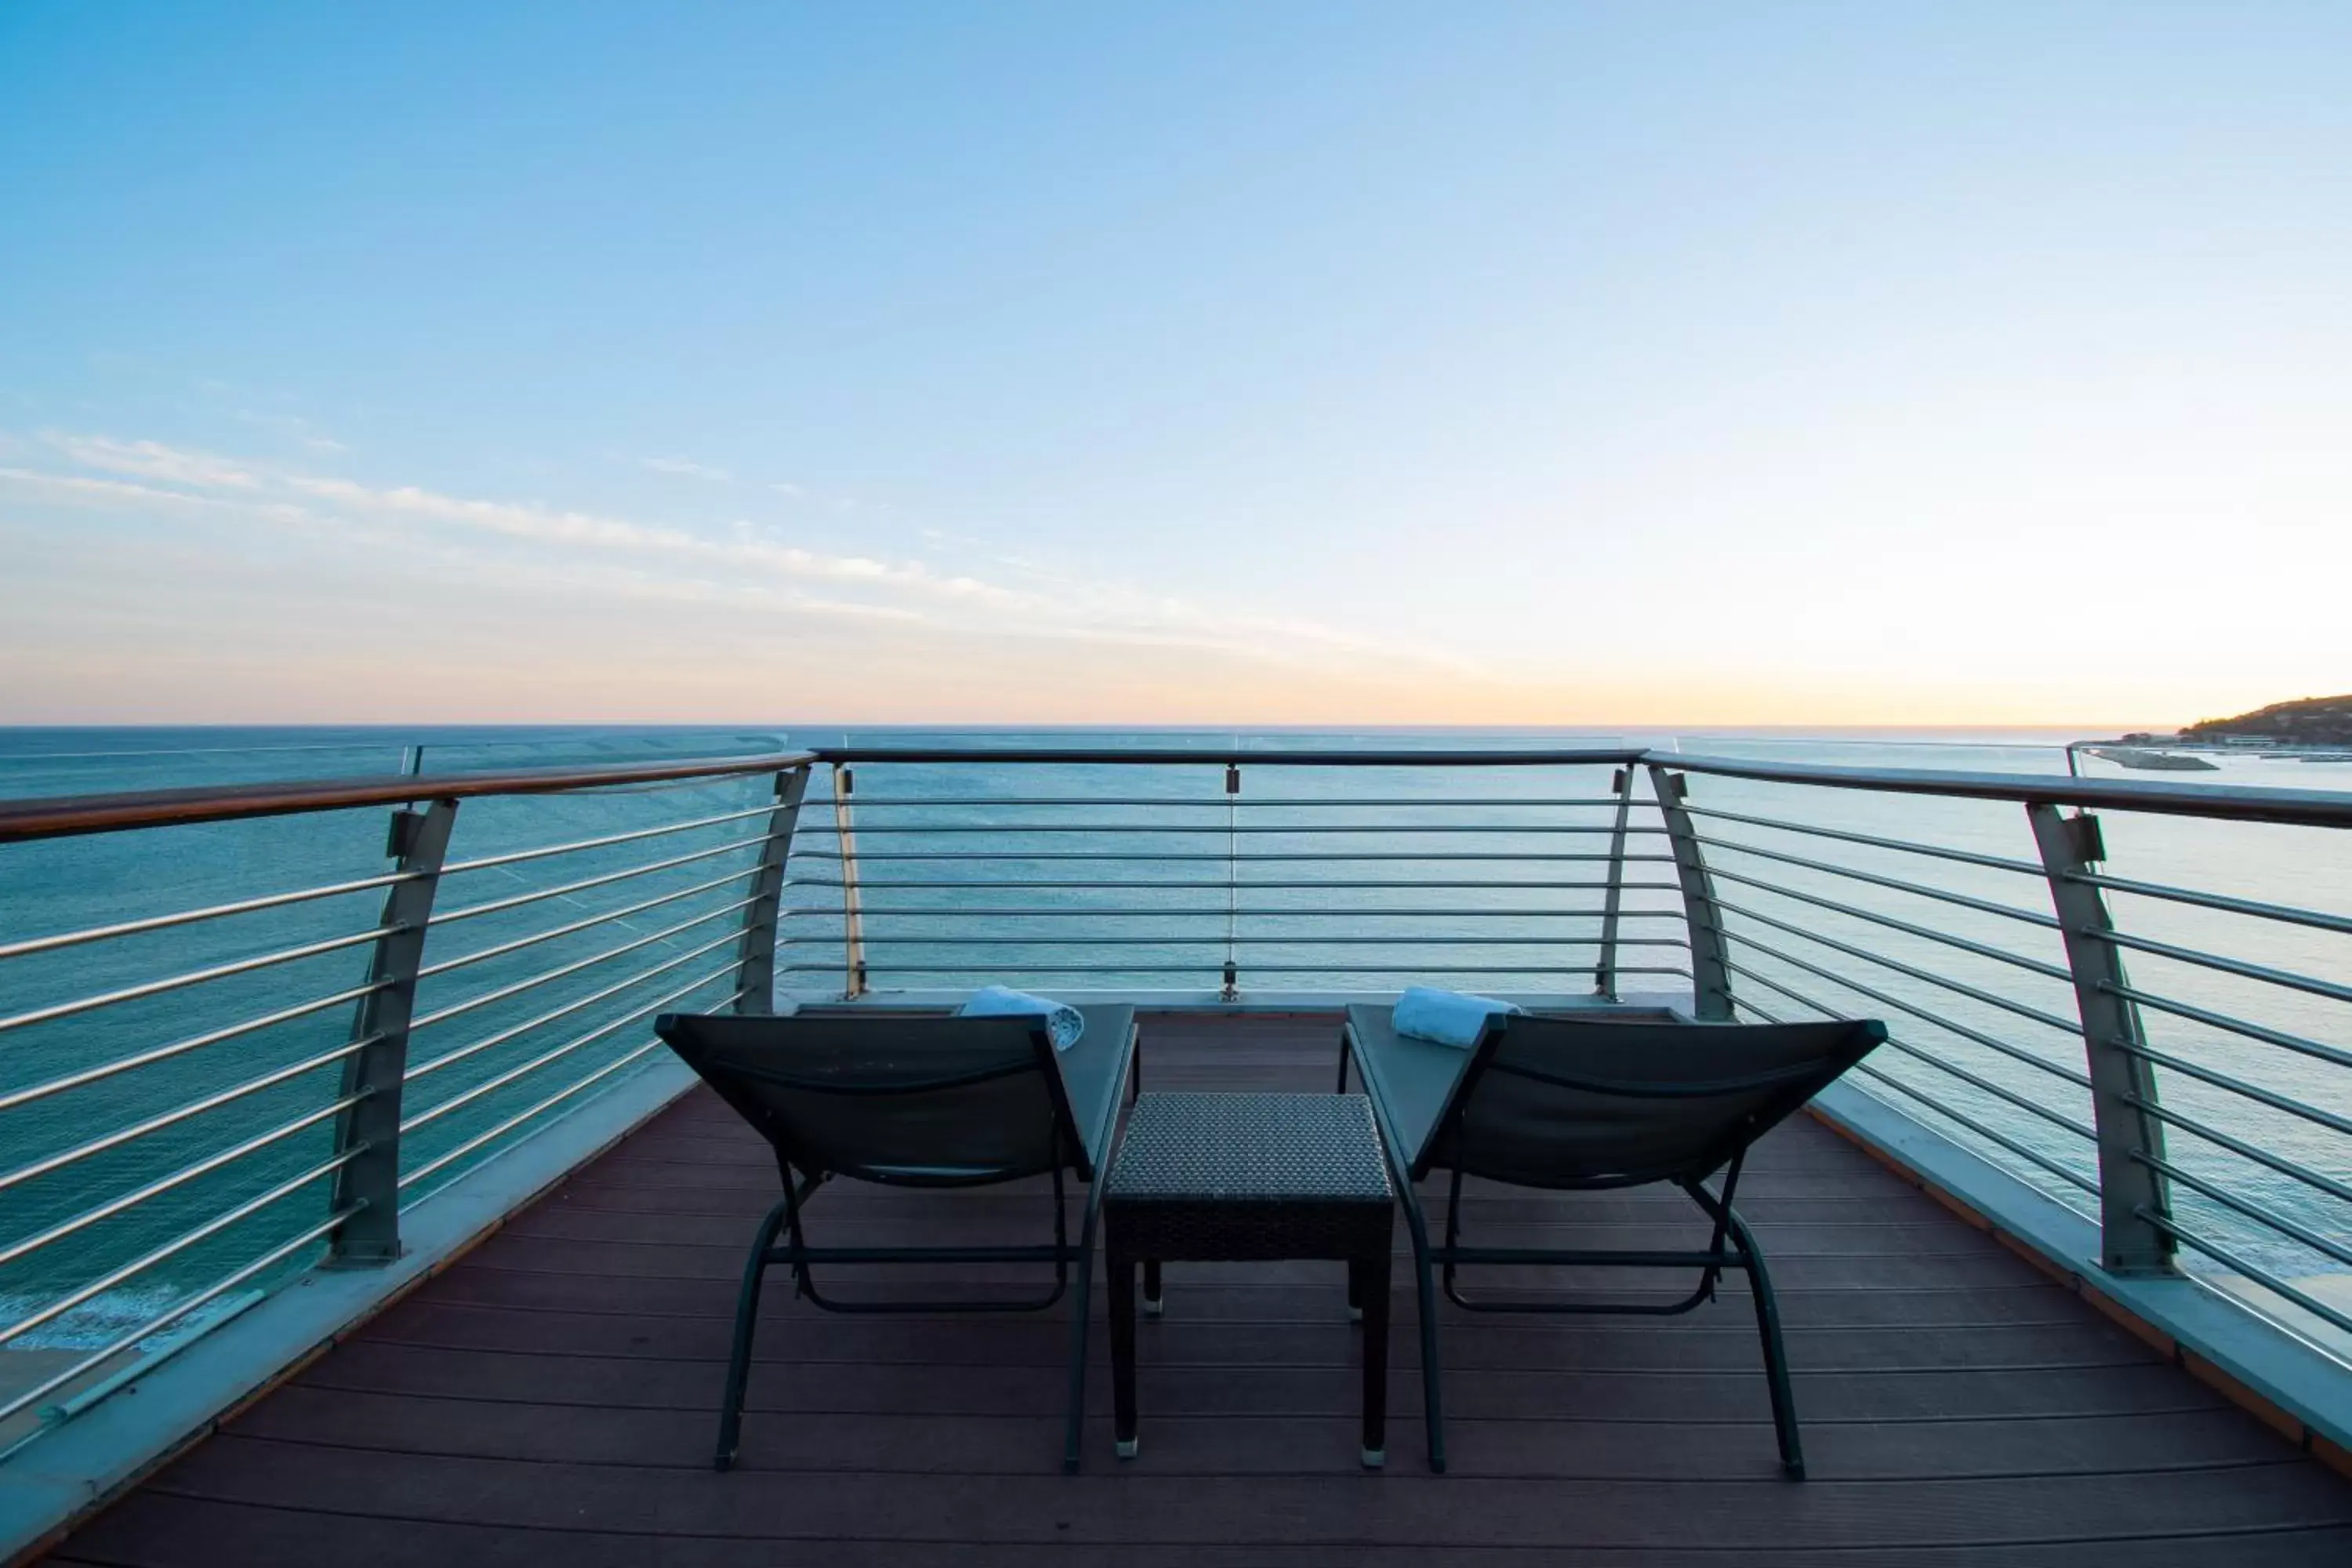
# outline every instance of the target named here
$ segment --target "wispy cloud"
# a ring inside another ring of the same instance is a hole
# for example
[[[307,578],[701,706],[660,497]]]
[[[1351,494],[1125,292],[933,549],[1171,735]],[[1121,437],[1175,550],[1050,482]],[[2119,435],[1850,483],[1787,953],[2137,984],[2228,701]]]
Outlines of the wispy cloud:
[[[60,500],[118,503],[144,503],[183,507],[219,505],[214,499],[125,480],[38,471],[12,467],[0,467],[0,480],[14,489]]]
[[[1423,674],[1477,675],[1469,663],[1438,650],[1399,644],[1294,616],[1270,616],[1195,603],[1136,583],[1081,575],[1027,560],[1006,562],[1012,582],[938,567],[921,559],[809,549],[745,518],[711,531],[534,502],[469,498],[412,485],[385,487],[143,441],[43,430],[37,444],[84,473],[54,473],[26,467],[0,468],[0,482],[62,500],[171,510],[194,505],[310,530],[343,526],[373,546],[387,538],[444,556],[454,570],[490,569],[522,586],[587,583],[630,597],[774,612],[847,616],[949,633],[1208,652],[1253,664],[1325,669],[1409,666]],[[927,529],[934,542],[963,542],[962,536]]]
[[[719,483],[730,482],[734,477],[731,470],[694,461],[681,457],[651,456],[638,458],[639,465],[656,472]]]
[[[130,474],[203,489],[254,489],[262,481],[246,468],[205,451],[172,447],[149,440],[122,441],[105,437],[70,434],[55,430],[42,430],[36,439],[77,466],[108,472]]]

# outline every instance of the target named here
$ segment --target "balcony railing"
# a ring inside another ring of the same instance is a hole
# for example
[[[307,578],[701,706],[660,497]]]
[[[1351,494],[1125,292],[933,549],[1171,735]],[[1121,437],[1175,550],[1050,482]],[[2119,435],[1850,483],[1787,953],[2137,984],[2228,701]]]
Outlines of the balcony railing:
[[[383,778],[0,805],[0,856],[25,884],[116,889],[74,930],[0,932],[0,1342],[71,1352],[0,1387],[0,1447],[29,1439],[306,1265],[377,1266],[399,1255],[403,1215],[648,1065],[659,1011],[770,1008],[800,998],[923,1002],[987,981],[1188,1005],[1321,1005],[1421,981],[1489,989],[1534,1005],[1675,1006],[1703,1020],[1871,1015],[1891,1025],[1889,1047],[1856,1071],[1862,1089],[2090,1217],[2116,1277],[2198,1268],[2341,1354],[2352,1306],[2329,1278],[2352,1267],[2352,910],[2340,909],[2352,795],[2035,775],[1801,766],[1618,748],[1451,751],[931,751],[856,748],[689,763]]]
[[[352,811],[392,805],[387,869],[1,940],[0,943],[0,1345],[67,1351],[0,1384],[0,1450],[36,1436],[306,1263],[380,1264],[400,1255],[400,1216],[467,1172],[630,1075],[655,1051],[649,1019],[667,1008],[769,1007],[772,931],[784,845],[807,769],[802,758],[772,756],[618,768],[542,770],[22,802],[0,809],[0,838],[20,860],[100,834],[100,850],[57,862],[69,874],[104,880],[107,853],[135,844],[167,887],[183,863],[226,879],[252,861],[334,861],[384,819]],[[453,857],[462,811],[484,853]],[[567,822],[619,829],[561,835]]]

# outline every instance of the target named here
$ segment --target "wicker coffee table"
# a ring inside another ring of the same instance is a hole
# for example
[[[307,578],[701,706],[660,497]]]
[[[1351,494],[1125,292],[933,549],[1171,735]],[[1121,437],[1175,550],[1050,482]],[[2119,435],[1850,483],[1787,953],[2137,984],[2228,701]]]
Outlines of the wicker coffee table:
[[[1370,1468],[1384,1463],[1387,1346],[1393,1194],[1369,1102],[1360,1094],[1148,1093],[1138,1099],[1109,1173],[1103,1204],[1118,1456],[1131,1458],[1138,1451],[1136,1384],[1136,1268],[1143,1266],[1143,1310],[1156,1318],[1161,1310],[1160,1263],[1170,1260],[1336,1259],[1347,1262],[1350,1311],[1363,1325],[1362,1463]]]

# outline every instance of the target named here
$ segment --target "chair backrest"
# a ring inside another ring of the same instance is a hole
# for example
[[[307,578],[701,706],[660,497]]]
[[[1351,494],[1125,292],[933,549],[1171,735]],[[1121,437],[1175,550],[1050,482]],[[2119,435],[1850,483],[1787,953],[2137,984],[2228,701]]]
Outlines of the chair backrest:
[[[1043,1019],[876,1014],[859,1016],[662,1016],[655,1032],[773,1145],[781,1160],[810,1175],[833,1172],[871,1181],[923,1185],[968,1185],[1016,1179],[1082,1163],[1076,1131]]]
[[[1492,1022],[1441,1117],[1423,1163],[1517,1184],[1541,1187],[1612,1187],[1664,1180],[1693,1181],[1714,1173],[1885,1039],[1885,1026],[1872,1020],[1749,1026],[1593,1022],[1511,1016]]]

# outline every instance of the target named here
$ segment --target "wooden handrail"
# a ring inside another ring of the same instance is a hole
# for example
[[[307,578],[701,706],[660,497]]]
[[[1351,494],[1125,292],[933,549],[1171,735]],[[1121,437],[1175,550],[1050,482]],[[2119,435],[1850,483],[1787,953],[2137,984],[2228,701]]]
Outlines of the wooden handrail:
[[[491,770],[436,775],[391,774],[324,781],[297,781],[0,801],[0,843],[124,830],[487,795],[545,794],[613,786],[769,773],[813,763],[810,752],[796,752],[585,767]]]

